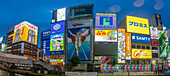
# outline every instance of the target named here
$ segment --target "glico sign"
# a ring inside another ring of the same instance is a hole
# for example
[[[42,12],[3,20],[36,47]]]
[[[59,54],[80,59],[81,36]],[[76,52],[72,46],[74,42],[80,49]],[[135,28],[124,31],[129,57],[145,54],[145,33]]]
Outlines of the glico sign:
[[[31,24],[26,21],[23,22],[15,26],[13,38],[13,43],[15,43],[21,41],[25,41],[30,43],[38,45],[37,44],[38,31],[38,27],[35,26]]]
[[[130,16],[126,16],[126,26],[127,32],[131,33],[135,33],[142,34],[150,35],[149,26],[149,24],[148,19],[141,18],[137,17]]]

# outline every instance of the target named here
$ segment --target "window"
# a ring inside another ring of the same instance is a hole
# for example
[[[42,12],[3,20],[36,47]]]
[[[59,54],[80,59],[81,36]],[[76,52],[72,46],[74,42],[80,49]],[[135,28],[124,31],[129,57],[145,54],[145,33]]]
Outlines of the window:
[[[140,49],[140,45],[139,46],[138,44],[137,49]]]
[[[158,53],[152,53],[152,58],[158,58]]]
[[[147,46],[146,49],[150,49],[150,46]]]
[[[135,45],[132,45],[132,48],[136,48]]]
[[[142,46],[142,49],[145,49],[145,46]]]
[[[152,50],[158,50],[158,47],[154,46],[152,46]]]

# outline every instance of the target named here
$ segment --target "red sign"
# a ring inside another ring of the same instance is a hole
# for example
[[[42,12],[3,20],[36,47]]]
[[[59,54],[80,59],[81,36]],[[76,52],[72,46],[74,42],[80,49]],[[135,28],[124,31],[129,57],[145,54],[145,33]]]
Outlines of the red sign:
[[[151,40],[151,46],[159,46],[159,42],[156,40]]]
[[[51,57],[49,58],[54,59],[63,59],[64,57],[64,55],[51,55]]]

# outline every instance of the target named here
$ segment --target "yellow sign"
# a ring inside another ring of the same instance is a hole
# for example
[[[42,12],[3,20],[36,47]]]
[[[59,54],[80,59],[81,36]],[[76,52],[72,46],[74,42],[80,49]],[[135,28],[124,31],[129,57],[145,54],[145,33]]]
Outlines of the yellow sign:
[[[132,58],[145,59],[152,59],[152,50],[146,49],[132,49]]]
[[[126,60],[131,60],[131,33],[126,33]]]
[[[101,60],[101,56],[95,56],[94,60]]]
[[[150,35],[149,26],[149,24],[148,19],[136,17],[130,16],[126,16],[126,28],[127,32],[131,33],[135,33],[142,34]]]

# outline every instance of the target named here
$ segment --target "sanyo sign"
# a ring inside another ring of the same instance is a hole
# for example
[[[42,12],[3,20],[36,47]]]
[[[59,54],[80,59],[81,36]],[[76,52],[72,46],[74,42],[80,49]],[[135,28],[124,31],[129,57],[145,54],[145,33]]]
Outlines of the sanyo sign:
[[[149,35],[145,35],[137,34],[131,34],[132,42],[136,42],[145,43],[151,43],[151,39]]]

